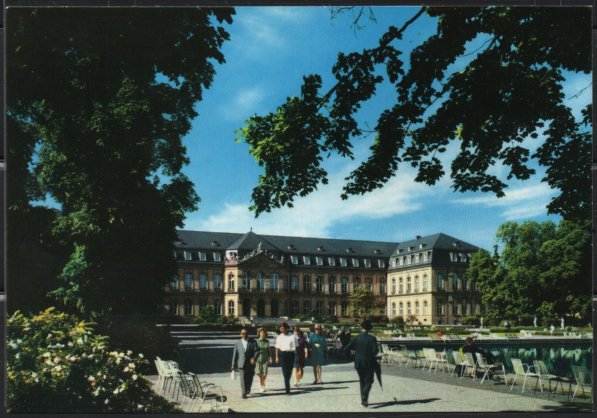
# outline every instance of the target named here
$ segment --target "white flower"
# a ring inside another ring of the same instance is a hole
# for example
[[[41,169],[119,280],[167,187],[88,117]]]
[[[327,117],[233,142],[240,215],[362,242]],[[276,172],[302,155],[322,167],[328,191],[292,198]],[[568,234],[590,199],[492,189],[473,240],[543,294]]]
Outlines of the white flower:
[[[131,362],[131,363],[128,364],[129,369],[135,369],[135,364]]]
[[[15,356],[16,359],[19,359],[20,357],[20,353],[17,353]]]
[[[59,366],[55,366],[55,370],[57,371],[61,371],[62,370],[62,366],[58,365]]]
[[[113,394],[118,394],[119,392],[119,388],[115,388],[117,389],[114,389]]]
[[[73,342],[72,341],[68,341],[67,345],[70,347],[74,346]]]
[[[129,367],[127,367],[129,366],[125,367],[123,371],[126,372],[130,371],[129,370]]]
[[[133,380],[137,380],[138,376],[137,374],[133,374],[132,377]]]
[[[90,381],[95,381],[95,377],[93,376],[89,376],[88,379]]]
[[[144,355],[141,353],[138,354],[139,358],[144,358]]]
[[[126,354],[129,356],[133,353],[132,352],[131,350],[127,350]]]
[[[51,353],[47,352],[46,352],[41,356],[48,358],[46,357],[50,357],[51,355]]]
[[[77,342],[78,345],[83,345],[83,339],[79,337],[76,342]]]
[[[143,407],[143,405],[141,404],[139,404],[137,405],[138,409],[142,409]]]
[[[21,344],[22,343],[22,339],[18,339],[16,340],[17,344]]]
[[[109,403],[109,399],[106,399],[104,403],[107,405]]]

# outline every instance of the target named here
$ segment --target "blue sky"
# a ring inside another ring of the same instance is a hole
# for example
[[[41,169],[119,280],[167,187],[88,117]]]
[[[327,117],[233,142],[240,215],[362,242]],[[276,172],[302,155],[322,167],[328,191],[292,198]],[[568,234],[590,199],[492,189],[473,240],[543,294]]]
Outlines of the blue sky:
[[[250,155],[246,144],[235,142],[236,132],[251,115],[271,112],[289,96],[298,95],[303,75],[317,73],[323,76],[325,92],[333,83],[331,69],[339,51],[348,52],[374,46],[390,24],[400,27],[418,9],[405,7],[374,8],[377,23],[368,23],[363,30],[355,32],[350,24],[352,17],[348,12],[332,22],[329,9],[324,7],[271,7],[266,8],[238,8],[233,24],[228,27],[232,39],[223,48],[227,63],[219,66],[212,87],[205,92],[203,101],[198,105],[199,115],[184,141],[191,161],[184,170],[194,183],[202,200],[197,211],[187,215],[185,229],[231,232],[245,232],[252,228],[256,233],[392,241],[405,241],[416,236],[444,232],[476,245],[491,249],[498,225],[506,221],[559,219],[547,215],[545,207],[554,193],[545,183],[540,182],[541,173],[524,182],[511,181],[505,197],[498,199],[488,193],[452,193],[448,177],[432,187],[414,182],[415,170],[406,165],[400,166],[398,174],[382,189],[343,201],[339,198],[346,175],[367,157],[372,137],[355,142],[355,160],[333,158],[325,162],[331,183],[307,197],[296,200],[295,207],[275,210],[256,219],[248,209],[252,189],[256,184],[261,170]],[[435,30],[434,21],[425,16],[409,28],[400,45],[406,54]],[[359,121],[374,126],[379,112],[393,102],[392,89],[381,89],[359,114]],[[566,93],[570,98],[591,83],[590,75],[567,74]],[[568,101],[576,112],[592,99],[592,89],[588,88],[578,97]],[[446,161],[458,151],[454,146],[446,152]],[[541,141],[527,142],[534,150]],[[494,172],[501,174],[501,167],[495,167]]]

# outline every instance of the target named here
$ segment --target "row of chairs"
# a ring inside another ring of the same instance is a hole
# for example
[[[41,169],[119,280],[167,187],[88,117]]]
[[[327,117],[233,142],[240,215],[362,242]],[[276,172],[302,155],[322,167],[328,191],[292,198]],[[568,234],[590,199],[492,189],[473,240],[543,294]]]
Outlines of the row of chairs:
[[[450,366],[448,360],[443,353],[438,353],[432,348],[422,348],[422,356],[415,350],[410,350],[402,344],[396,349],[391,348],[386,344],[381,344],[382,352],[382,363],[390,364],[395,363],[400,366],[412,364],[415,368],[421,366],[425,369],[437,371],[441,365],[443,371],[449,370]],[[484,384],[486,379],[501,376],[506,384],[510,384],[504,365],[500,363],[490,364],[481,353],[474,353],[476,361],[472,353],[464,353],[463,357],[459,351],[453,350],[452,355],[454,363],[450,375],[458,374],[459,378],[470,376],[477,381],[477,374],[483,373],[479,384]],[[536,359],[531,367],[520,360],[513,358],[512,363],[515,372],[512,377],[510,390],[512,390],[518,377],[523,379],[522,392],[524,392],[527,380],[532,377],[536,379],[535,391],[539,387],[542,393],[544,384],[548,383],[549,393],[556,393],[559,385],[563,393],[564,391],[563,384],[568,380],[550,373],[544,362]],[[572,366],[576,386],[572,394],[572,400],[580,390],[582,394],[589,393],[592,386],[591,374],[586,368],[579,366]],[[552,382],[556,383],[552,391]],[[590,388],[586,393],[585,388]],[[570,385],[574,382],[568,381]]]
[[[225,405],[227,398],[224,394],[222,387],[205,381],[200,380],[199,376],[193,373],[181,370],[177,362],[166,360],[156,357],[155,364],[158,375],[156,386],[160,395],[166,396],[170,395],[177,401],[182,396],[180,407],[186,412],[201,412],[205,406],[207,412],[225,412]]]

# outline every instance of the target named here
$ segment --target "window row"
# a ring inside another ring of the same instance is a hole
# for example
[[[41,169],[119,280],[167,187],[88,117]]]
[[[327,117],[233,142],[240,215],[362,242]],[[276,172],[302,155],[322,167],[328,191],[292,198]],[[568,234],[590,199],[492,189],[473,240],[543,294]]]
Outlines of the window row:
[[[385,259],[380,259],[372,260],[368,258],[364,258],[362,259],[354,257],[350,258],[344,257],[338,257],[328,256],[330,257],[302,255],[304,256],[294,255],[290,255],[290,262],[294,265],[303,265],[307,266],[311,265],[322,266],[329,266],[333,267],[337,266],[344,267],[370,267],[375,266],[379,268],[386,268]]]
[[[174,290],[194,290],[192,289],[207,290],[208,288],[208,275],[205,273],[200,273],[197,281],[193,281],[193,272],[189,271],[185,271],[183,274],[183,280],[182,287],[179,286],[179,280],[178,275],[173,276],[170,283],[170,288]],[[219,273],[214,273],[213,276],[213,282],[212,280],[214,290],[223,290],[223,284],[222,275]]]
[[[426,274],[424,274],[421,281],[419,280],[419,276],[415,276],[413,281],[412,277],[407,277],[405,281],[403,277],[399,277],[397,282],[396,278],[392,278],[391,283],[391,295],[397,294],[427,292],[429,289],[429,282],[428,278]],[[406,282],[406,288],[404,287]]]
[[[223,315],[223,309],[222,302],[218,300],[215,301],[213,305],[211,305],[205,300],[199,300],[196,306],[191,299],[184,299],[182,306],[182,315],[198,315],[203,307],[208,306],[213,306],[216,315]],[[179,310],[180,308],[178,299],[171,299],[169,305],[169,314],[176,315],[180,314]]]
[[[391,317],[399,316],[422,315],[428,315],[429,313],[428,301],[423,301],[421,304],[419,301],[415,301],[413,305],[410,301],[405,303],[401,302],[397,303],[392,301],[391,308]]]
[[[340,306],[340,312],[338,312],[338,305],[334,302],[328,302],[326,307],[323,301],[316,301],[314,308],[310,300],[303,301],[302,307],[302,311],[300,310],[299,301],[291,300],[290,303],[290,315],[294,316],[301,313],[307,315],[316,314],[320,316],[327,315],[331,316],[332,315],[338,316],[339,315],[345,317],[349,315],[349,303],[345,301],[342,302]]]
[[[422,263],[426,263],[431,261],[431,251],[426,251],[418,253],[402,256],[395,257],[391,258],[390,265],[392,267],[402,266]]]
[[[221,262],[222,260],[222,253],[217,251],[210,251],[212,252],[204,251],[197,251],[186,250],[182,251],[174,251],[174,256],[177,260],[194,261],[200,261]]]
[[[466,279],[466,273],[453,272],[448,274],[448,278],[449,279],[445,280],[442,273],[437,273],[437,290],[465,290],[469,291],[471,290],[476,291],[477,289],[476,283]]]
[[[323,276],[316,276],[313,282],[309,275],[304,275],[302,282],[302,289],[300,289],[298,276],[292,275],[290,278],[290,291],[301,291],[308,293],[314,290],[318,293],[321,293],[325,291],[325,282]],[[349,281],[348,277],[342,277],[338,279],[333,276],[328,277],[327,289],[329,293],[338,293],[347,294],[349,291]],[[365,278],[364,285],[366,289],[373,291],[374,281],[372,278]],[[385,293],[385,278],[379,278],[380,293]],[[358,276],[353,279],[353,288],[359,288],[361,285],[361,280]],[[313,290],[313,283],[315,288]]]
[[[481,310],[482,306],[474,301],[468,301],[464,300],[460,301],[455,301],[447,303],[444,301],[438,300],[436,304],[436,315],[445,315],[450,313],[450,304],[451,306],[451,315],[477,315],[481,314]]]

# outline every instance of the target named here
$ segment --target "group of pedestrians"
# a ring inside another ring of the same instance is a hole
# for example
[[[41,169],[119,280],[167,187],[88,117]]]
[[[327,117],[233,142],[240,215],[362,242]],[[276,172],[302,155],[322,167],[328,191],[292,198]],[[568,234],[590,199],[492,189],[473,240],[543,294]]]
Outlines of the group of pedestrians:
[[[322,334],[322,328],[320,324],[315,325],[313,332],[307,335],[297,326],[291,333],[288,323],[282,323],[279,327],[279,334],[276,339],[274,349],[276,365],[281,365],[286,393],[290,393],[290,381],[293,373],[295,377],[295,386],[300,386],[304,373],[305,363],[308,358],[313,367],[314,379],[313,384],[322,384],[322,367],[327,351],[327,340]],[[251,390],[254,375],[258,374],[261,394],[266,391],[266,380],[268,372],[268,366],[274,362],[266,330],[260,327],[257,340],[249,337],[247,329],[241,329],[241,339],[235,343],[232,358],[231,370],[238,370],[243,398],[247,398]]]
[[[290,394],[290,381],[294,371],[295,379],[295,386],[300,386],[304,373],[305,361],[308,359],[313,367],[314,379],[313,384],[322,384],[322,366],[327,353],[327,340],[323,334],[321,325],[315,325],[312,333],[305,335],[303,331],[296,326],[292,333],[288,324],[284,322],[279,325],[279,334],[276,338],[274,349],[275,355],[275,363],[281,367],[286,394]],[[246,399],[251,390],[255,373],[259,376],[260,386],[259,392],[266,392],[266,380],[268,372],[268,365],[273,363],[270,345],[265,328],[259,328],[257,340],[249,337],[247,329],[242,329],[240,334],[241,339],[235,343],[232,358],[231,370],[238,370],[241,386],[242,398]],[[362,406],[368,407],[368,396],[373,382],[375,367],[377,363],[378,348],[377,339],[368,333],[372,327],[371,322],[366,320],[362,324],[362,332],[343,347],[343,353],[350,353],[351,349],[355,351],[355,368],[359,376],[361,399]]]

